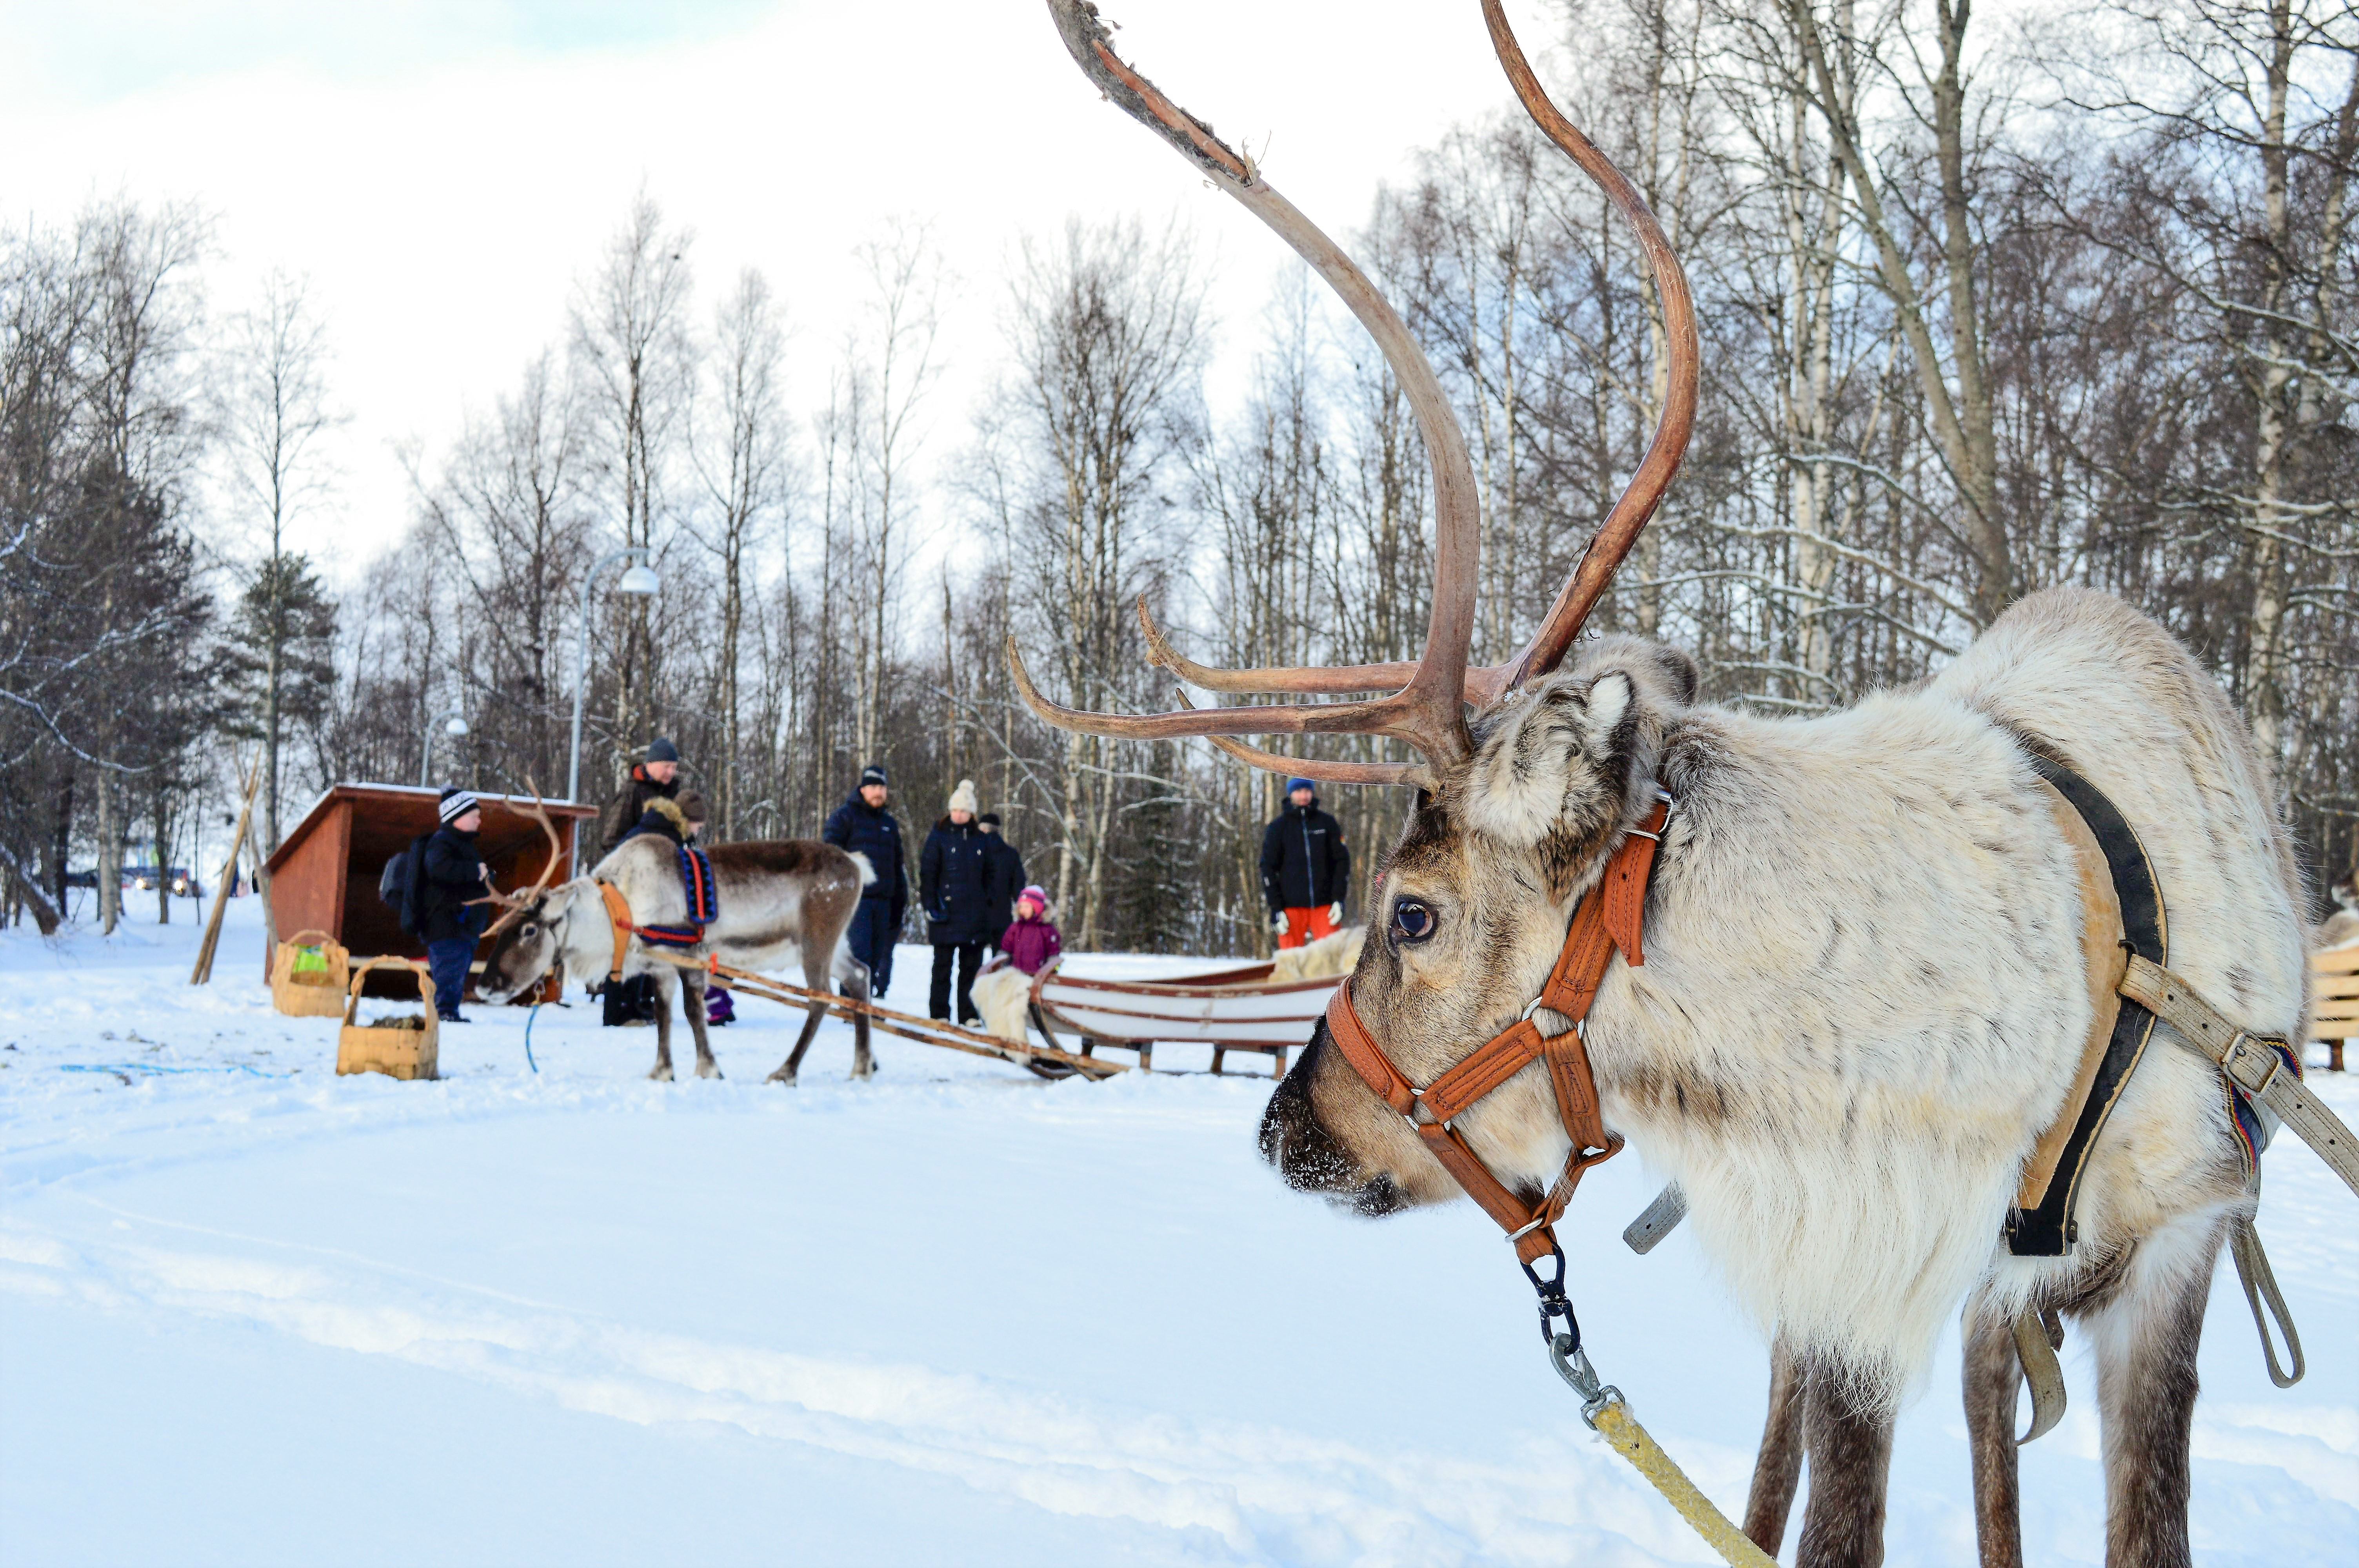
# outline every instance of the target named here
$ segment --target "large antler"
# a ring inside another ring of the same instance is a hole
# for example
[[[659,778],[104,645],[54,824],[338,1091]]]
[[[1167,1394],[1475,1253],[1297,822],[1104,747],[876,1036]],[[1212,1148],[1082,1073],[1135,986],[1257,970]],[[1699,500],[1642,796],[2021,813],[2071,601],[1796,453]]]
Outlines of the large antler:
[[[510,894],[495,892],[489,899],[470,902],[493,902],[503,905],[503,913],[486,928],[485,936],[497,935],[517,920],[527,908],[539,900],[553,881],[562,856],[561,842],[535,782],[527,778],[527,787],[534,791],[534,806],[523,814],[536,821],[549,839],[549,850],[541,876],[529,892]]]
[[[1362,673],[1302,669],[1258,672],[1253,690],[1316,693],[1393,688],[1390,696],[1367,703],[1263,705],[1128,716],[1082,712],[1049,702],[1036,690],[1010,638],[1010,670],[1019,693],[1037,714],[1054,725],[1084,732],[1139,738],[1288,733],[1376,733],[1406,741],[1437,770],[1462,757],[1469,749],[1462,706],[1473,627],[1479,538],[1478,499],[1465,442],[1436,375],[1403,321],[1348,255],[1199,119],[1180,109],[1115,55],[1095,6],[1085,0],[1048,0],[1049,9],[1069,49],[1086,75],[1116,104],[1163,135],[1218,186],[1259,217],[1316,269],[1375,341],[1411,404],[1432,467],[1436,516],[1435,579],[1425,650],[1416,664],[1380,667],[1398,673],[1374,686]],[[1345,782],[1421,784],[1431,775],[1416,764],[1338,764],[1272,757],[1233,743],[1223,748],[1262,765]]]
[[[1700,361],[1691,299],[1683,272],[1642,196],[1555,107],[1535,79],[1496,0],[1483,0],[1496,54],[1524,104],[1547,135],[1597,182],[1637,234],[1661,299],[1667,340],[1668,387],[1658,427],[1641,464],[1529,642],[1503,665],[1468,670],[1479,534],[1477,502],[1462,433],[1427,360],[1397,315],[1349,258],[1201,121],[1180,109],[1114,55],[1094,5],[1084,0],[1047,0],[1060,34],[1083,71],[1118,105],[1162,135],[1219,185],[1266,222],[1318,269],[1375,340],[1410,401],[1434,470],[1436,519],[1435,584],[1426,647],[1419,660],[1352,666],[1222,670],[1183,658],[1155,626],[1142,597],[1137,610],[1152,663],[1204,689],[1232,693],[1341,695],[1389,690],[1393,695],[1371,703],[1253,706],[1196,710],[1181,692],[1182,712],[1136,717],[1086,713],[1048,702],[1031,683],[1011,636],[1008,652],[1017,690],[1036,713],[1059,727],[1136,738],[1203,736],[1249,765],[1348,784],[1424,784],[1431,773],[1417,765],[1333,762],[1285,757],[1228,739],[1238,734],[1378,732],[1407,740],[1436,767],[1462,756],[1467,746],[1461,701],[1480,706],[1559,665],[1678,470],[1691,430]]]

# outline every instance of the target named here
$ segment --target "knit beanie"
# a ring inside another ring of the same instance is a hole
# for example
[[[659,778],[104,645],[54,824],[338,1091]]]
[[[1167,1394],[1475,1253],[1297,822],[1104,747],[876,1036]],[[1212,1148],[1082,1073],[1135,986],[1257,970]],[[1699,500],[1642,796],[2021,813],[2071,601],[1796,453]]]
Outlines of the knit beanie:
[[[647,749],[645,760],[649,762],[678,762],[680,759],[677,747],[669,739],[658,737],[652,741]]]
[[[680,791],[674,800],[681,816],[688,823],[701,824],[708,820],[708,811],[705,797],[699,790],[691,787]]]
[[[1316,791],[1315,781],[1305,777],[1297,776],[1289,779],[1287,787],[1287,792],[1289,795],[1297,790],[1306,790]]]
[[[1049,903],[1049,897],[1044,889],[1037,884],[1029,884],[1021,890],[1018,899],[1029,899],[1045,912]]]
[[[948,809],[951,811],[965,811],[971,816],[977,811],[978,802],[973,780],[962,780],[951,795],[948,803]]]
[[[479,808],[480,803],[475,795],[464,790],[453,787],[444,789],[440,795],[438,809],[440,821],[445,825],[450,824],[469,812]]]
[[[978,825],[994,827],[1002,827],[1002,819],[996,812],[983,812],[976,818]]]
[[[872,785],[886,785],[887,782],[886,769],[880,764],[869,764],[862,773],[859,783],[862,787]]]

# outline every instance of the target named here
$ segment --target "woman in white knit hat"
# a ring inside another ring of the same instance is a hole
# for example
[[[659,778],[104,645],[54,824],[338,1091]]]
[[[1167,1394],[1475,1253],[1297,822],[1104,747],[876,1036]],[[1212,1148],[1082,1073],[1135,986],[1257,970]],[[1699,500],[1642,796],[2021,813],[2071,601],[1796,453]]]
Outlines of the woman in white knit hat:
[[[920,896],[934,952],[929,1015],[969,1023],[980,1017],[970,995],[986,945],[997,937],[991,898],[991,841],[975,821],[979,803],[973,781],[962,779],[949,798],[947,813],[929,834],[920,857]],[[953,964],[958,969],[954,1000],[951,982]]]

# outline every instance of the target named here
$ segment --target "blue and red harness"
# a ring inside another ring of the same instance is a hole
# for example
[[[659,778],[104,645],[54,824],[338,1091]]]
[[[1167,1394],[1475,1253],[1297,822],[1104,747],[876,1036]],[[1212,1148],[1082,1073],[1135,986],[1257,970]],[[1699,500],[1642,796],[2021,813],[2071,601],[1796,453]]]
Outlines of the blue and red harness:
[[[619,980],[628,938],[635,935],[652,946],[678,949],[692,948],[703,944],[705,929],[718,917],[718,889],[708,856],[699,849],[680,844],[677,849],[688,919],[676,924],[639,925],[634,920],[627,902],[618,889],[603,881],[597,884],[614,930],[614,948],[609,979]]]

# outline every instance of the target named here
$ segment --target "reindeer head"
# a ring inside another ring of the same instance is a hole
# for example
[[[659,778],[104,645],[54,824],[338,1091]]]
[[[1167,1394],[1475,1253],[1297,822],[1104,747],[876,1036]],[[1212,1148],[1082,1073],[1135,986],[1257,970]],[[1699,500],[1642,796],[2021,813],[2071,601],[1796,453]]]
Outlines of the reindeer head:
[[[1593,887],[1611,851],[1653,808],[1658,762],[1669,722],[1694,698],[1698,674],[1683,653],[1618,635],[1582,644],[1571,668],[1531,684],[1475,716],[1471,755],[1419,798],[1386,864],[1362,958],[1350,982],[1357,1016],[1412,1082],[1428,1084],[1525,1013],[1557,960],[1574,903]],[[1458,1188],[1419,1140],[1334,1051],[1323,1020],[1309,1049],[1274,1094],[1260,1125],[1260,1151],[1296,1188],[1330,1195],[1368,1215],[1458,1196]],[[1535,1201],[1563,1166],[1567,1137],[1544,1072],[1533,1067],[1459,1115],[1454,1123],[1497,1176]]]
[[[1180,657],[1138,606],[1151,660],[1193,686],[1217,692],[1325,696],[1389,693],[1372,701],[1263,704],[1121,717],[1051,704],[1034,687],[1010,638],[1010,676],[1027,705],[1054,726],[1142,740],[1201,736],[1247,764],[1339,783],[1416,786],[1418,805],[1392,857],[1351,995],[1361,1023],[1400,1071],[1425,1084],[1525,1011],[1562,944],[1572,901],[1595,881],[1612,847],[1650,806],[1653,772],[1667,719],[1694,697],[1695,668],[1681,655],[1633,639],[1597,640],[1566,674],[1554,673],[1678,469],[1691,427],[1699,367],[1694,314],[1684,275],[1639,194],[1545,96],[1509,30],[1497,0],[1483,0],[1495,50],[1524,104],[1549,136],[1602,187],[1636,232],[1658,287],[1669,350],[1664,411],[1643,461],[1529,643],[1505,665],[1469,669],[1480,536],[1478,493],[1462,430],[1430,364],[1397,314],[1346,254],[1210,129],[1115,56],[1106,29],[1088,0],[1047,0],[1067,48],[1093,82],[1277,232],[1323,276],[1377,343],[1413,411],[1433,470],[1435,577],[1426,645],[1418,661],[1331,668],[1215,670]],[[1327,1044],[1325,1025],[1274,1098],[1262,1128],[1263,1149],[1298,1186],[1344,1196],[1369,1213],[1457,1195],[1451,1178]],[[1462,1115],[1470,1140],[1504,1179],[1546,1182],[1567,1142],[1536,1067]],[[1371,733],[1408,742],[1424,757],[1419,763],[1339,763],[1273,754],[1232,738],[1271,733]]]
[[[524,813],[538,824],[548,841],[548,852],[540,876],[530,889],[516,893],[495,892],[487,902],[497,903],[503,911],[485,932],[495,943],[477,989],[491,1003],[503,1004],[538,982],[555,960],[557,949],[552,946],[552,907],[562,907],[571,883],[552,895],[549,889],[562,860],[561,840],[536,788],[533,806]]]
[[[495,941],[477,987],[488,1002],[501,1005],[527,990],[565,960],[578,893],[588,884],[570,882],[543,892],[511,911],[512,917],[495,928]],[[593,913],[603,914],[594,891],[587,896]]]

